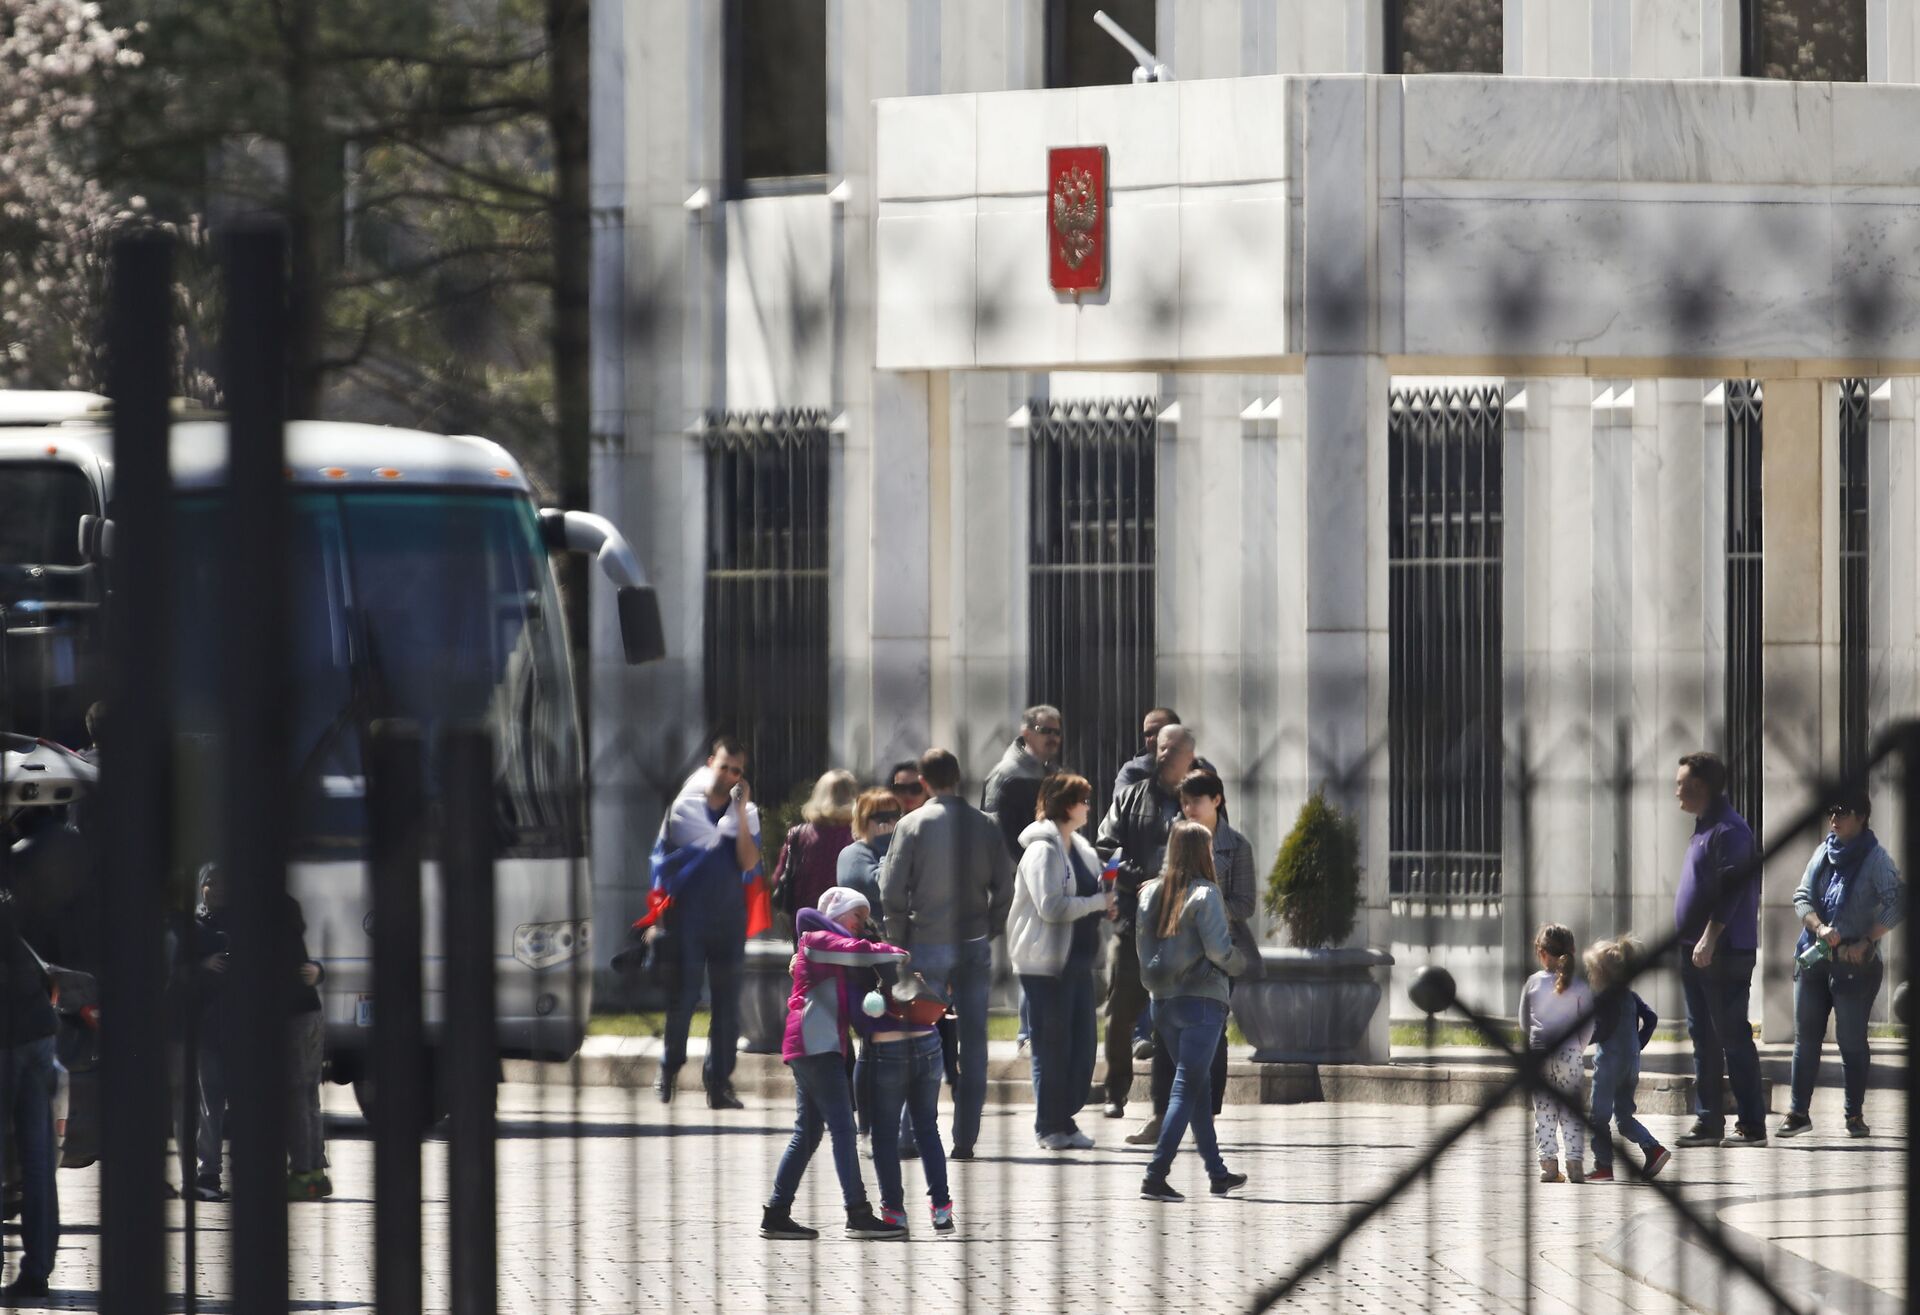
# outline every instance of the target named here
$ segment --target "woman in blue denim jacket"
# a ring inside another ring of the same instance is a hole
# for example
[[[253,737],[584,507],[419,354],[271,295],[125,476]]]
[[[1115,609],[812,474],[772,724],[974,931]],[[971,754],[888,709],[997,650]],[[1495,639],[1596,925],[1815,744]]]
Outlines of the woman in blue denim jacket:
[[[1809,864],[1794,896],[1794,908],[1804,924],[1795,955],[1824,940],[1832,949],[1829,958],[1809,968],[1796,964],[1796,1009],[1791,1108],[1777,1135],[1790,1138],[1811,1129],[1810,1102],[1817,1079],[1829,1012],[1833,1017],[1844,1073],[1846,1128],[1852,1138],[1870,1135],[1863,1108],[1870,1058],[1868,1039],[1869,1012],[1885,975],[1877,944],[1904,916],[1904,890],[1896,864],[1868,827],[1871,804],[1864,791],[1838,800],[1829,811],[1829,834]]]

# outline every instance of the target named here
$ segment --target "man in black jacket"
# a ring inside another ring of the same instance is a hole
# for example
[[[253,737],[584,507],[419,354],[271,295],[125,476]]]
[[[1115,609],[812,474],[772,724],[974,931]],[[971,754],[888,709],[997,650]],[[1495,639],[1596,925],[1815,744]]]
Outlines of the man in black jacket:
[[[22,1188],[21,1214],[22,1255],[15,1280],[0,1292],[9,1307],[19,1298],[46,1295],[59,1233],[53,1114],[53,1104],[58,1078],[55,1038],[57,1023],[44,970],[19,933],[13,890],[0,888],[0,1093],[18,1154]]]
[[[1158,875],[1171,825],[1180,815],[1178,787],[1196,760],[1193,732],[1175,722],[1161,728],[1155,746],[1156,772],[1148,779],[1129,785],[1116,794],[1098,832],[1096,846],[1104,860],[1120,856],[1116,887],[1116,933],[1113,944],[1106,1009],[1106,1118],[1123,1118],[1133,1079],[1132,1032],[1149,999],[1141,980],[1134,926],[1140,885]]]

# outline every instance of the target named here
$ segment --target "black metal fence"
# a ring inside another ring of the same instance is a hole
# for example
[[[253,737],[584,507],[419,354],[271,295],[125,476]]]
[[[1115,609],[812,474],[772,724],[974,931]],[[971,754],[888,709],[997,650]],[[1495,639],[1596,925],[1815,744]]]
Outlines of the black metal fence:
[[[1726,443],[1725,522],[1726,599],[1725,672],[1725,750],[1733,781],[1732,796],[1735,808],[1757,828],[1763,827],[1761,773],[1765,705],[1762,679],[1763,533],[1762,465],[1763,439],[1763,399],[1759,383],[1751,380],[1727,380],[1724,386],[1724,416]]]
[[[710,978],[717,991],[737,972],[749,1048],[730,1078],[746,1108],[701,1102],[691,1082],[667,1105],[648,1087],[661,1058],[646,1029],[565,1069],[502,1067],[498,943],[542,964],[555,930],[494,925],[497,895],[527,875],[497,856],[495,738],[486,728],[364,718],[370,907],[358,956],[335,943],[329,960],[369,959],[371,1157],[358,1153],[364,1126],[334,1116],[337,1199],[290,1215],[286,968],[290,960],[284,698],[290,673],[285,612],[267,605],[287,576],[285,453],[276,378],[282,238],[266,231],[231,238],[231,432],[221,633],[228,710],[209,787],[171,727],[174,552],[164,361],[167,249],[129,243],[114,266],[115,575],[109,628],[114,717],[104,743],[100,902],[105,1043],[98,1244],[87,1237],[83,1191],[62,1264],[97,1245],[100,1310],[494,1309],[1437,1310],[1691,1309],[1906,1309],[1920,1242],[1907,1224],[1920,1134],[1910,1042],[1883,1035],[1867,1076],[1872,1136],[1843,1135],[1831,1082],[1817,1089],[1813,1138],[1770,1148],[1688,1148],[1666,1175],[1648,1176],[1623,1142],[1609,1188],[1540,1181],[1521,1096],[1607,1137],[1582,1086],[1570,1095],[1536,1048],[1510,1030],[1506,1007],[1427,965],[1442,956],[1512,957],[1436,925],[1392,966],[1422,1018],[1400,1020],[1394,1065],[1254,1063],[1237,1047],[1228,1068],[1221,1154],[1253,1180],[1219,1200],[1182,1150],[1184,1203],[1140,1199],[1152,1137],[1123,1138],[1153,1107],[1149,1074],[1139,1073],[1125,1124],[1079,1109],[1093,1149],[1036,1145],[1032,1059],[1002,1035],[985,1066],[987,1114],[973,1157],[947,1167],[958,1226],[945,1235],[925,1212],[932,1168],[851,1158],[852,1175],[910,1214],[907,1245],[863,1251],[836,1236],[805,1243],[763,1240],[754,1227],[788,1138],[796,1085],[777,1053],[789,1000],[792,946],[764,940]],[[1462,593],[1498,597],[1499,396],[1405,397],[1394,477],[1399,560],[1445,568],[1431,644],[1459,651],[1465,629],[1499,652]],[[232,1202],[198,1201],[188,1180],[192,1135],[179,1132],[184,1202],[164,1202],[170,1069],[193,1086],[193,1041],[174,1029],[167,930],[180,926],[184,817],[205,810],[217,799],[214,855],[231,876],[234,1006],[221,1037],[231,1079]],[[1142,404],[1096,428],[1038,433],[1035,487],[1058,509],[1043,549],[1058,579],[1132,577],[1152,558],[1152,408]],[[1834,797],[1874,775],[1897,782],[1902,868],[1920,865],[1920,724],[1890,727],[1847,779],[1806,780],[1805,803],[1768,829],[1764,850],[1703,875],[1728,894],[1760,882],[1765,865],[1810,853]],[[1619,911],[1561,914],[1593,893],[1565,888],[1532,820],[1565,802],[1539,783],[1526,739],[1486,742],[1480,790],[1517,796],[1524,838],[1498,889],[1516,908],[1574,923],[1584,940],[1621,931]],[[1668,1035],[1642,1059],[1646,1122],[1668,1144],[1686,1127],[1689,1058],[1675,1047],[1679,936],[1661,935],[1601,1002],[1637,987],[1662,1003]],[[822,1127],[801,1114],[801,1138],[820,1146],[795,1210],[822,1224],[842,1206]],[[1128,617],[1151,670],[1151,572],[1124,606],[1087,583],[1086,616]],[[1879,1287],[1822,1263],[1821,1249],[1866,1232],[1882,1240]],[[1375,1007],[1379,965],[1345,963],[1315,990]],[[582,1009],[585,983],[564,957],[532,1007]],[[1669,767],[1646,761],[1604,784],[1621,810]],[[847,1088],[872,1119],[886,1059],[869,1052]],[[1481,708],[1483,671],[1464,692],[1447,677],[1419,696]],[[1244,981],[1235,987],[1236,1028],[1269,1024]],[[1087,756],[1102,762],[1131,747],[1131,725],[1120,723]],[[1762,1058],[1776,1101],[1792,1061],[1776,1048]],[[947,1115],[937,1056],[916,1079]],[[1464,767],[1441,762],[1425,788],[1457,791]],[[1496,829],[1446,852],[1498,852]],[[1784,1237],[1781,1218],[1829,1240]]]

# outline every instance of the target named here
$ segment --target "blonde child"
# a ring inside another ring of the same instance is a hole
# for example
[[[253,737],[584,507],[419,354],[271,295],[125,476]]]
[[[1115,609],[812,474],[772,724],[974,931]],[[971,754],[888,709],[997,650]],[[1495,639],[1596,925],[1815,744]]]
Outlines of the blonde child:
[[[1594,943],[1583,956],[1589,984],[1596,995],[1593,1032],[1597,1045],[1591,1101],[1593,1126],[1602,1130],[1594,1143],[1594,1170],[1587,1182],[1614,1182],[1612,1141],[1604,1130],[1610,1119],[1614,1120],[1622,1137],[1638,1145],[1646,1158],[1641,1176],[1652,1179],[1665,1167],[1671,1155],[1635,1117],[1635,1094],[1641,1063],[1640,1054],[1652,1036],[1659,1018],[1636,993],[1625,989],[1610,997],[1605,992],[1627,979],[1642,950],[1639,942],[1630,935]]]
[[[1587,985],[1574,977],[1576,944],[1571,931],[1562,924],[1543,924],[1533,942],[1542,970],[1530,977],[1523,988],[1518,1011],[1521,1028],[1530,1051],[1551,1051],[1542,1074],[1564,1098],[1565,1104],[1546,1093],[1535,1091],[1532,1100],[1542,1182],[1584,1182],[1584,1136],[1580,1113],[1584,1050],[1592,1037],[1593,994]],[[1566,1179],[1560,1174],[1556,1130],[1565,1149]]]

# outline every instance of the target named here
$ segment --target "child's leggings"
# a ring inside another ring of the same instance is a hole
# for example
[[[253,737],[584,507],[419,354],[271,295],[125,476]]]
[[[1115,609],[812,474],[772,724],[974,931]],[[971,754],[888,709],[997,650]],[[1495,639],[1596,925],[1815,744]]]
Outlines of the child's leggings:
[[[1542,1074],[1552,1086],[1566,1097],[1571,1109],[1544,1093],[1536,1092],[1532,1098],[1535,1132],[1539,1158],[1543,1161],[1559,1160],[1560,1156],[1555,1140],[1556,1130],[1565,1149],[1565,1158],[1569,1164],[1580,1163],[1584,1159],[1585,1141],[1583,1122],[1576,1112],[1581,1104],[1581,1090],[1584,1073],[1582,1061],[1584,1046],[1567,1045],[1548,1056]]]

